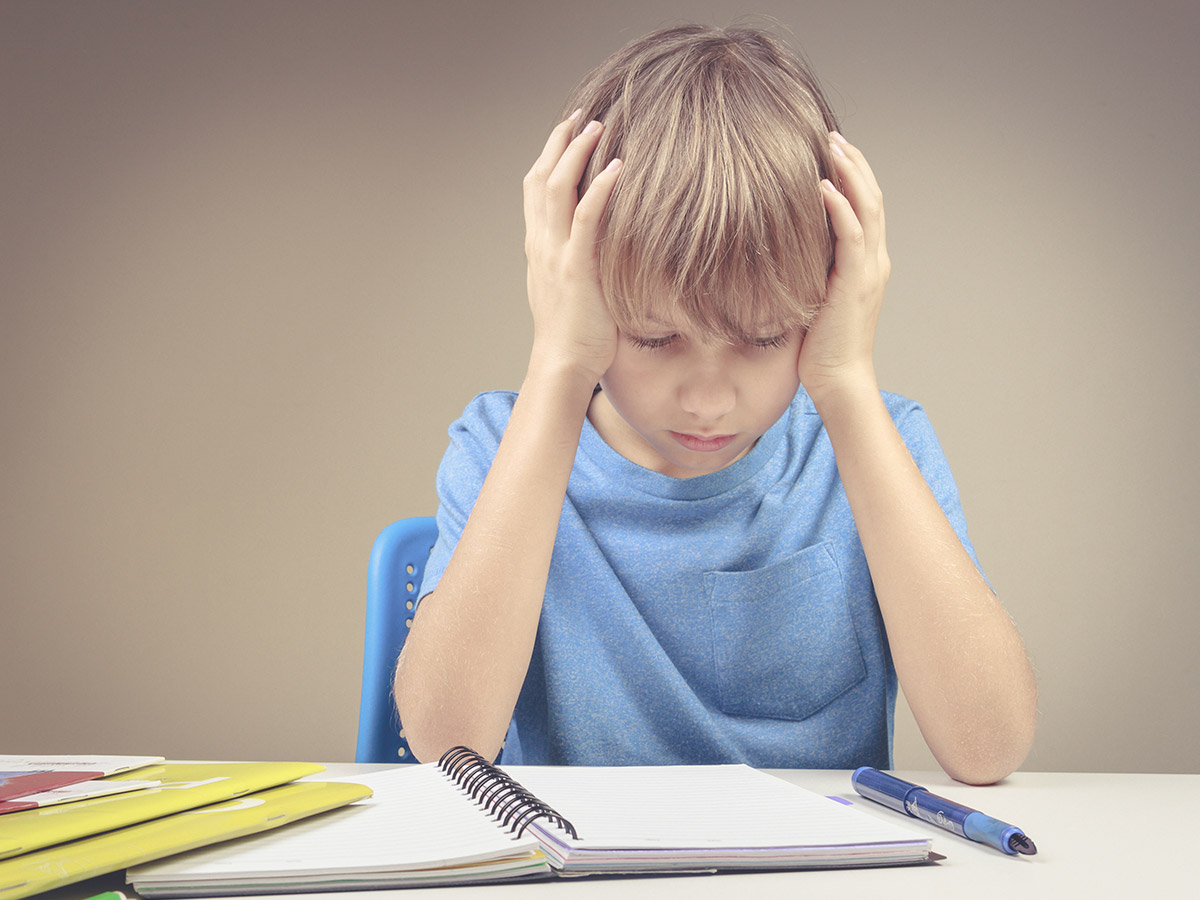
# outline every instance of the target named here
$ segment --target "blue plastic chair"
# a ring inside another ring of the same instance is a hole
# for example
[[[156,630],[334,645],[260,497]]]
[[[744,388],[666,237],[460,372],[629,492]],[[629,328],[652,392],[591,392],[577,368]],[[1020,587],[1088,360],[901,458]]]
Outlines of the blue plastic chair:
[[[355,761],[359,763],[415,762],[402,734],[393,696],[393,679],[397,657],[408,633],[428,557],[438,535],[434,517],[417,517],[397,521],[385,528],[374,541],[369,564],[363,671],[357,743]]]

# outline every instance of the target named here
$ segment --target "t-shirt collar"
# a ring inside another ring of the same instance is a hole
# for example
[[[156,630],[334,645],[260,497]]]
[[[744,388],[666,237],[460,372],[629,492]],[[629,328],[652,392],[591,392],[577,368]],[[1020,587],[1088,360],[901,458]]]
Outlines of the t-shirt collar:
[[[611,479],[616,480],[625,488],[665,499],[684,500],[697,500],[711,498],[736,488],[753,478],[776,452],[786,431],[789,418],[796,414],[803,414],[803,405],[811,403],[802,390],[777,421],[758,440],[748,453],[728,466],[715,472],[688,478],[679,478],[650,470],[627,459],[606,443],[589,420],[585,419],[581,434],[579,451]]]

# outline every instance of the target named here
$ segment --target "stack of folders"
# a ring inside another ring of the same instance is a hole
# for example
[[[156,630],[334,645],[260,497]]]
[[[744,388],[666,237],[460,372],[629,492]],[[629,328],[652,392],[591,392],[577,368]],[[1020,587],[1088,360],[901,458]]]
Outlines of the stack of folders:
[[[127,878],[140,896],[154,898],[406,887],[596,874],[652,874],[897,865],[927,862],[930,839],[746,766],[646,767],[495,767],[465,749],[448,753],[440,762],[366,774],[359,779],[374,790],[374,799],[274,832],[132,868]]]
[[[371,796],[368,788],[355,784],[293,781],[324,770],[315,763],[276,763],[162,764],[144,765],[93,781],[103,794],[84,798],[39,799],[32,807],[29,794],[18,798],[26,807],[0,814],[0,900],[14,900],[173,854],[269,829]],[[90,767],[74,771],[96,772],[97,757]],[[63,771],[70,765],[55,761]]]
[[[138,770],[163,761],[162,757],[138,756],[54,756],[26,756],[0,755],[0,814],[30,809],[97,796],[154,786],[157,782],[137,776],[120,780],[109,780],[106,776]]]

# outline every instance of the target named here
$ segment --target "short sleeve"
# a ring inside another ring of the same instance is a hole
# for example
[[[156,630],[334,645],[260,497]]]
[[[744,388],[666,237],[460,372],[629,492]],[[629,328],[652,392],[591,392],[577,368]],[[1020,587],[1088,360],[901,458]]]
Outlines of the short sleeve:
[[[920,404],[891,394],[887,399],[894,421],[908,449],[931,491],[976,567],[987,580],[968,535],[967,526],[957,487],[944,452],[926,412]]]
[[[437,521],[438,537],[425,570],[420,592],[422,598],[435,590],[458,543],[492,463],[509,418],[516,395],[510,392],[489,392],[475,397],[449,429],[449,444],[438,469],[436,483],[438,498]]]

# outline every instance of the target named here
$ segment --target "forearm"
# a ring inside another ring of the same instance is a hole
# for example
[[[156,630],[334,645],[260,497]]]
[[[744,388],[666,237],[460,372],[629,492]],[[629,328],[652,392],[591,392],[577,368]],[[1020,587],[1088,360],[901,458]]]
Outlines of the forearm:
[[[532,364],[489,472],[450,562],[434,593],[421,602],[397,669],[396,698],[407,739],[418,760],[434,759],[450,746],[466,744],[489,756],[499,751],[530,661],[562,505],[583,421],[595,382],[557,367]]]
[[[583,422],[596,384],[614,360],[617,332],[600,287],[596,254],[599,221],[622,166],[614,158],[579,197],[578,186],[604,126],[594,121],[572,138],[577,113],[556,126],[523,183],[526,228],[527,286],[535,340],[529,369],[496,454],[454,553],[434,592],[421,602],[396,671],[397,706],[411,747],[418,759],[433,759],[450,746],[465,744],[490,757],[499,750],[531,660],[558,524]]]
[[[871,377],[819,399],[818,410],[827,429],[874,583],[899,680],[924,737],[940,764],[952,776],[968,782],[990,782],[1006,776],[1022,762],[1032,742],[1036,716],[1036,685],[1028,657],[1011,619],[977,570],[910,455]]]

